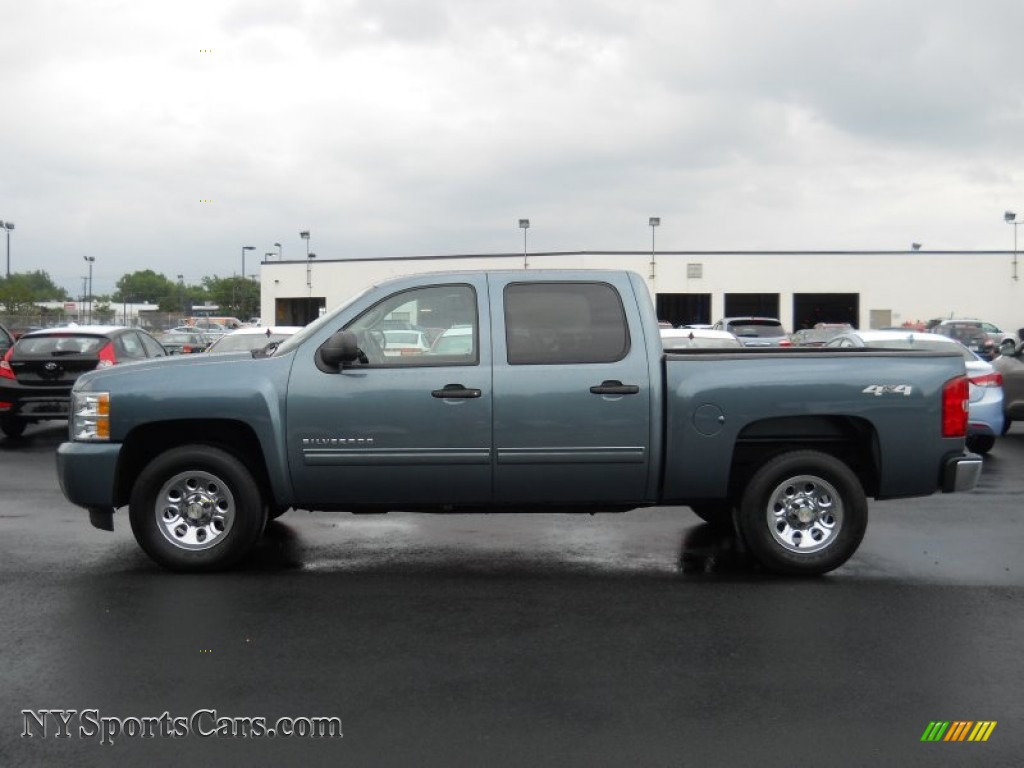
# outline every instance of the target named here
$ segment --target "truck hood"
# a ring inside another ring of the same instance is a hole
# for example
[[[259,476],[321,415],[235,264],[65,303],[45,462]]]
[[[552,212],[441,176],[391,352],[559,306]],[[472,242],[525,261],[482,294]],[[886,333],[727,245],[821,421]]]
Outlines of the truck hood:
[[[143,386],[146,381],[160,382],[160,388],[166,391],[166,387],[173,383],[187,389],[201,382],[220,381],[227,387],[259,375],[258,371],[269,371],[271,367],[277,370],[282,359],[291,355],[255,359],[248,351],[213,355],[200,354],[177,356],[121,364],[91,371],[79,377],[73,389],[80,391],[93,391],[126,386],[132,388]]]

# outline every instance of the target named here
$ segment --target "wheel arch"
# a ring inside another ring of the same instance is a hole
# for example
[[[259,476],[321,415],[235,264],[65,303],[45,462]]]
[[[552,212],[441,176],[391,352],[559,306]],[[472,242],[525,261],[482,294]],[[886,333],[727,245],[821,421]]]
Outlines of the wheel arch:
[[[234,456],[246,466],[256,479],[262,497],[268,503],[274,498],[262,446],[254,430],[245,422],[227,419],[198,419],[190,420],[155,422],[139,426],[126,435],[120,455],[115,484],[115,508],[128,504],[134,484],[145,466],[158,455],[172,448],[190,444],[216,447]]]
[[[810,415],[806,416],[768,418],[749,424],[738,434],[731,463],[729,480],[730,498],[737,499],[742,495],[744,487],[758,468],[776,456],[795,450],[812,449],[828,454],[847,465],[857,477],[868,498],[877,495],[881,480],[880,444],[878,434],[871,422],[861,417]]]

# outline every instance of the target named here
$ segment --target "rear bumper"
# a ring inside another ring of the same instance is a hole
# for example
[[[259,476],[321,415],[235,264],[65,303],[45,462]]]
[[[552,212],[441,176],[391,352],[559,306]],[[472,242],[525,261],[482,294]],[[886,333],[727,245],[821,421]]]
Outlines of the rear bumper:
[[[71,385],[36,385],[28,386],[5,379],[0,384],[0,402],[5,406],[0,406],[0,412],[38,420],[66,418],[68,413]]]
[[[58,447],[56,457],[58,477],[62,492],[71,503],[87,508],[113,508],[118,460],[121,447],[119,443],[64,442]]]
[[[950,458],[945,465],[942,478],[942,489],[944,493],[969,491],[975,489],[981,474],[983,460],[981,456],[971,453],[961,455]]]

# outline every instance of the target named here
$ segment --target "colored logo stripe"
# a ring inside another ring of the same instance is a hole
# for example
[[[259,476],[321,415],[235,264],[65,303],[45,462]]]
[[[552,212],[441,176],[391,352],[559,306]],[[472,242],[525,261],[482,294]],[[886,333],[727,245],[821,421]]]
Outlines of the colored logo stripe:
[[[921,737],[921,742],[929,742],[946,741],[957,742],[968,741],[983,742],[988,740],[997,725],[997,721],[930,721]]]
[[[987,741],[994,729],[997,723],[996,721],[979,721],[968,738],[969,741]]]

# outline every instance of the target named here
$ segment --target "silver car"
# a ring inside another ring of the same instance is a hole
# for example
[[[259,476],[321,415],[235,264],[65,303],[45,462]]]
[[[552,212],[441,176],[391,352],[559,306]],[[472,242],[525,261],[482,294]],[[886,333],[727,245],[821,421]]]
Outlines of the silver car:
[[[827,347],[865,348],[946,351],[953,349],[963,356],[969,383],[969,417],[967,443],[968,450],[981,454],[987,453],[994,446],[996,437],[1004,433],[1004,422],[1002,376],[992,365],[954,339],[934,333],[896,330],[874,330],[858,331],[854,330],[839,335],[828,342]]]
[[[745,316],[743,317],[730,317],[721,319],[713,326],[714,330],[726,331],[737,337],[744,346],[755,347],[790,347],[792,343],[780,320],[774,318]]]

